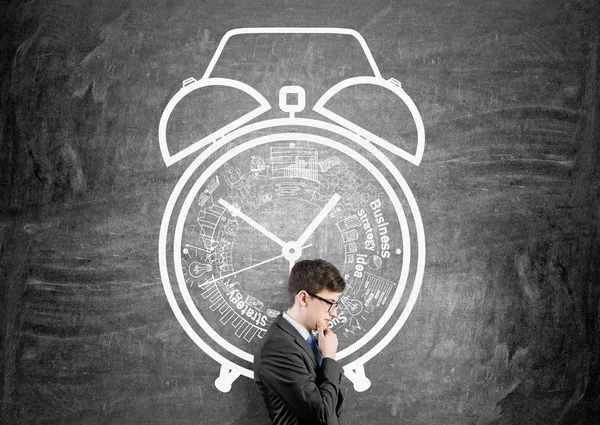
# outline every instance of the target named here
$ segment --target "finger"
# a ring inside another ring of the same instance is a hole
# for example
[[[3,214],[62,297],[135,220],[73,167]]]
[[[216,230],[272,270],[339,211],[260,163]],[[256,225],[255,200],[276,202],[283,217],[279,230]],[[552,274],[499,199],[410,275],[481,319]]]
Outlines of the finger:
[[[317,330],[320,338],[323,337],[324,337],[324,327],[322,323],[318,322],[317,325]]]

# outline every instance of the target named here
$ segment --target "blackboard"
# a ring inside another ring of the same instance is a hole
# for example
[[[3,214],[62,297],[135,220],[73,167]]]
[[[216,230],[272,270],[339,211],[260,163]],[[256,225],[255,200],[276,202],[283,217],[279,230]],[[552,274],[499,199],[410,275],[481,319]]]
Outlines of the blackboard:
[[[252,349],[274,316],[285,309],[284,281],[295,254],[334,261],[350,283],[338,321],[332,324],[343,349],[345,408],[341,416],[345,424],[381,423],[490,424],[596,424],[598,419],[598,171],[598,8],[593,2],[467,1],[382,2],[195,2],[189,1],[65,2],[54,3],[13,2],[2,6],[2,65],[0,144],[0,252],[2,332],[2,423],[140,423],[267,424],[267,413],[249,375]],[[223,84],[207,84],[208,71]],[[365,84],[341,86],[357,77]],[[301,237],[316,217],[319,224]]]

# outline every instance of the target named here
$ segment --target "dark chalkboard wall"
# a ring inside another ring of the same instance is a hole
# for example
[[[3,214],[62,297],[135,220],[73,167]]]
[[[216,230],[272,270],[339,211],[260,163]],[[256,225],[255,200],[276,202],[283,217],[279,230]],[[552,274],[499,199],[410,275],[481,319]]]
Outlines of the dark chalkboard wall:
[[[356,30],[365,40],[384,79],[395,78],[417,106],[424,123],[427,144],[420,164],[388,155],[414,196],[423,224],[427,254],[418,298],[405,324],[393,339],[363,365],[371,387],[359,393],[346,378],[344,424],[597,424],[599,416],[599,216],[599,8],[593,1],[421,1],[237,2],[65,0],[36,2],[12,1],[1,5],[0,200],[1,424],[77,424],[268,424],[267,414],[251,379],[240,375],[225,393],[214,387],[222,366],[189,336],[168,301],[159,264],[161,222],[180,177],[196,166],[190,187],[218,157],[270,132],[262,131],[228,141],[203,165],[193,163],[201,149],[167,166],[159,145],[159,124],[164,110],[189,77],[200,80],[224,35],[231,29],[253,27],[336,27]],[[329,257],[358,285],[356,256],[350,260],[340,241],[354,221],[348,217],[380,198],[375,178],[330,145],[315,145],[316,136],[343,143],[323,129],[310,131],[293,125],[285,130],[299,137],[248,150],[222,164],[221,191],[200,187],[183,225],[183,244],[202,241],[197,219],[209,202],[228,211],[222,229],[237,234],[237,270],[281,254],[278,245],[238,220],[219,198],[259,217],[286,241],[294,240],[342,186],[331,183],[354,172],[356,195],[326,216],[303,256]],[[331,85],[369,69],[350,46],[339,47],[339,42],[263,38],[257,41],[237,40],[215,68],[221,77],[241,80],[259,91],[274,108],[264,114],[269,120],[284,117],[277,105],[280,86],[303,86],[308,110]],[[255,99],[212,87],[173,111],[167,130],[170,153],[177,152],[256,107]],[[406,106],[381,91],[356,88],[331,101],[332,108],[407,152],[415,153],[416,129]],[[289,263],[280,258],[260,273],[253,267],[238,289],[260,314],[281,309],[282,285]],[[381,313],[373,308],[364,319],[335,324],[345,347],[359,340]],[[292,156],[318,174],[293,174],[303,182],[291,187],[271,181],[277,164],[288,164]],[[400,198],[414,242],[416,213],[398,181],[390,185]],[[239,349],[252,350],[253,338],[238,339],[235,328],[214,328]],[[361,146],[355,148],[390,182],[393,176],[376,155]],[[370,257],[368,271],[401,268]],[[171,248],[180,207],[178,203],[166,237]],[[200,291],[189,296],[200,308],[213,306]],[[369,221],[394,210],[374,204]],[[193,311],[183,309],[183,314],[201,335]],[[358,290],[346,305],[348,313],[362,298]],[[396,218],[390,221],[389,233],[401,234]],[[198,289],[203,283],[184,275],[183,281]],[[216,343],[213,349],[230,360],[231,353]],[[176,283],[173,295],[186,306]],[[199,258],[188,248],[188,265]],[[224,316],[206,313],[214,324]],[[174,265],[166,275],[177,281]]]

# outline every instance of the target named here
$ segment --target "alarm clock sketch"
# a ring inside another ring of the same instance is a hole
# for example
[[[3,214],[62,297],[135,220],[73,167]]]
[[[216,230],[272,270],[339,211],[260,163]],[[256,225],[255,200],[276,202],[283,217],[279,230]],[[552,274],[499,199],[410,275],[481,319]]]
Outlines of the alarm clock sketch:
[[[165,165],[183,170],[167,202],[161,225],[158,250],[161,279],[168,302],[180,325],[199,348],[221,366],[214,386],[226,393],[239,376],[252,378],[253,350],[276,317],[286,309],[286,280],[292,265],[301,258],[323,258],[335,264],[347,282],[336,317],[328,324],[340,339],[337,358],[356,391],[366,391],[371,384],[364,367],[394,339],[407,320],[419,295],[425,269],[425,234],[417,202],[400,168],[418,166],[423,156],[425,139],[423,122],[416,106],[397,80],[383,78],[363,37],[355,30],[332,28],[241,28],[225,33],[201,79],[188,78],[163,110],[159,126],[159,145]]]

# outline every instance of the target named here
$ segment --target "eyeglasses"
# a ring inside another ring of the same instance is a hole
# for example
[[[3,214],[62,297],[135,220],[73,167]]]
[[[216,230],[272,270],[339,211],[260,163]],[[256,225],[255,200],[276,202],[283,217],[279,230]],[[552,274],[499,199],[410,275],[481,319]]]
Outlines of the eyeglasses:
[[[328,304],[329,305],[328,312],[331,312],[333,308],[334,309],[338,309],[337,308],[339,305],[339,301],[337,302],[333,302],[331,301],[314,294],[310,293],[307,292],[307,294]]]

